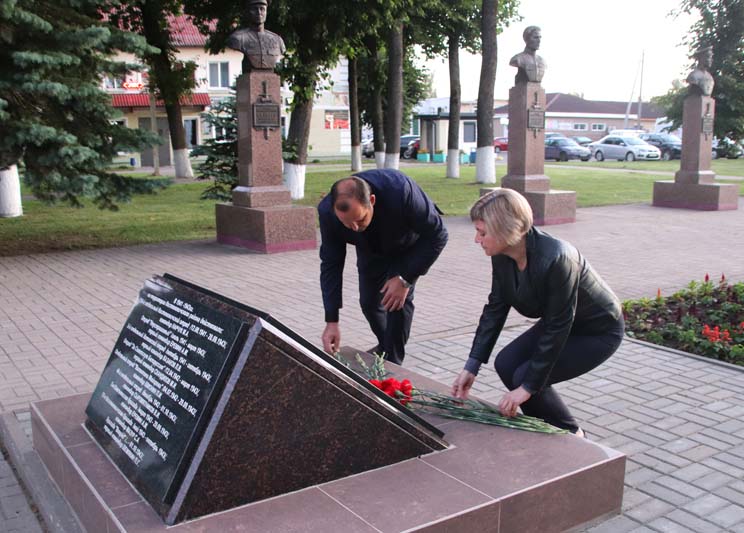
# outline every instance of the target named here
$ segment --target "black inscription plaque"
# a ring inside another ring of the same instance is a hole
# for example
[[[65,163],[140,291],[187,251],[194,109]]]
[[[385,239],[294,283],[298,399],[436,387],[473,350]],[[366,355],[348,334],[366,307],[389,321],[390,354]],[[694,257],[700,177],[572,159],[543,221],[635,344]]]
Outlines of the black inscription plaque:
[[[168,525],[290,492],[446,448],[442,432],[266,313],[167,274],[147,280],[120,334],[86,410],[86,427],[130,482]]]
[[[702,134],[713,134],[714,117],[710,115],[706,115],[702,117]]]
[[[530,108],[528,111],[528,128],[533,129],[543,130],[545,122],[545,111],[541,109]]]
[[[273,103],[255,103],[253,106],[253,128],[278,128],[280,125],[280,105]]]
[[[175,486],[188,465],[184,459],[206,422],[204,414],[215,390],[219,388],[248,326],[241,321],[196,301],[175,284],[157,278],[147,281],[123,328],[85,412],[104,446],[116,464],[143,493],[156,501],[168,503],[172,500]]]

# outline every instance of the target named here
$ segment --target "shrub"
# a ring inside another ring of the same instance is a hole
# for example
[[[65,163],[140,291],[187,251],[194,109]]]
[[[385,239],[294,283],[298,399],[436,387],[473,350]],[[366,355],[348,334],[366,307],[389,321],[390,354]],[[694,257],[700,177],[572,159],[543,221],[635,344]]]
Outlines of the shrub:
[[[630,300],[623,303],[627,336],[744,366],[744,283],[729,284],[723,275],[718,283],[711,282],[706,274],[705,282],[692,281],[686,289],[664,298],[660,293],[653,299]]]

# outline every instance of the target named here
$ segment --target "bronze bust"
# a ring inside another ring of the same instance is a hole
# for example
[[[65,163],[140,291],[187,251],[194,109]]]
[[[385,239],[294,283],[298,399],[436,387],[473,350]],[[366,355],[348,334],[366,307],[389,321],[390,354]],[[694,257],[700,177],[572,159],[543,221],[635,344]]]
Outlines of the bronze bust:
[[[714,85],[714,81],[712,76],[709,71],[712,65],[713,54],[711,45],[698,50],[695,54],[697,60],[697,64],[694,70],[690,72],[686,80],[689,84],[689,93],[698,95],[711,96]]]
[[[539,27],[535,26],[528,26],[523,33],[523,38],[526,44],[524,51],[512,57],[509,64],[518,68],[518,72],[515,78],[515,84],[529,82],[533,82],[540,83],[547,67],[546,62],[536,52],[539,48],[541,41],[541,31]]]
[[[279,35],[264,29],[268,4],[266,0],[246,0],[246,6],[248,15],[249,27],[234,31],[228,38],[226,46],[232,49],[240,51],[244,54],[242,69],[244,73],[254,70],[273,70],[286,50],[283,40]]]

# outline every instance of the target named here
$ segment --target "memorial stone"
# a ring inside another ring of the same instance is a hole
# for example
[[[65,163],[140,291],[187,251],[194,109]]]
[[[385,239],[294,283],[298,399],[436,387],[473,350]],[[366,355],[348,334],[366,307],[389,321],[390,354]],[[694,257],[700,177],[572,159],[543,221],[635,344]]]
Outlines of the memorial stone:
[[[575,221],[576,195],[573,191],[550,190],[550,178],[544,174],[544,139],[546,102],[544,90],[540,84],[547,67],[545,61],[536,53],[541,43],[540,27],[530,26],[523,31],[525,49],[510,60],[510,64],[518,69],[514,84],[509,93],[509,151],[507,163],[507,174],[501,178],[501,186],[518,191],[527,199],[533,211],[535,225],[545,225],[566,223]],[[494,188],[483,188],[481,194],[491,191]]]
[[[398,462],[447,447],[440,431],[406,409],[329,356],[264,313],[167,275],[147,280],[123,328],[86,410],[86,427],[125,476],[168,525]]]
[[[711,169],[713,128],[715,115],[715,99],[711,96],[715,81],[709,71],[712,60],[712,51],[710,46],[699,50],[696,54],[698,61],[696,68],[688,75],[688,93],[683,102],[683,133],[680,170],[676,172],[674,181],[668,180],[659,180],[654,183],[653,198],[653,205],[659,207],[683,208],[701,210],[733,210],[738,208],[738,186],[734,184],[725,184],[715,183],[715,174]]]
[[[317,244],[315,218],[315,210],[310,207],[292,206],[290,190],[283,185],[282,168],[282,143],[280,129],[280,80],[274,69],[285,50],[282,38],[264,28],[267,4],[266,0],[247,0],[249,27],[235,31],[228,39],[227,46],[243,53],[243,73],[236,81],[238,128],[238,186],[232,191],[232,203],[216,204],[217,241],[224,244],[233,245],[264,253],[268,253],[315,248]]]

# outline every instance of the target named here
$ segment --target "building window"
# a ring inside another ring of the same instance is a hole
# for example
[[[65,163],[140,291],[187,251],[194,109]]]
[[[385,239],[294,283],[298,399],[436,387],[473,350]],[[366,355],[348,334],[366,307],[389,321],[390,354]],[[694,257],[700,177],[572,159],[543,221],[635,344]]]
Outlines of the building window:
[[[476,142],[476,122],[463,122],[463,142],[469,143]]]
[[[226,88],[230,86],[229,71],[229,62],[215,62],[213,63],[209,63],[209,86],[213,88],[225,87]]]
[[[326,111],[324,125],[325,129],[349,129],[349,112],[346,110],[336,110],[334,111]]]
[[[602,123],[593,123],[592,126],[592,131],[600,131],[598,132],[606,131],[606,124]]]
[[[103,84],[105,89],[119,89],[123,88],[123,85],[125,80],[123,76],[118,76],[108,75],[103,78]]]
[[[573,130],[576,131],[585,131],[589,128],[588,127],[586,123],[574,123],[573,126]]]

